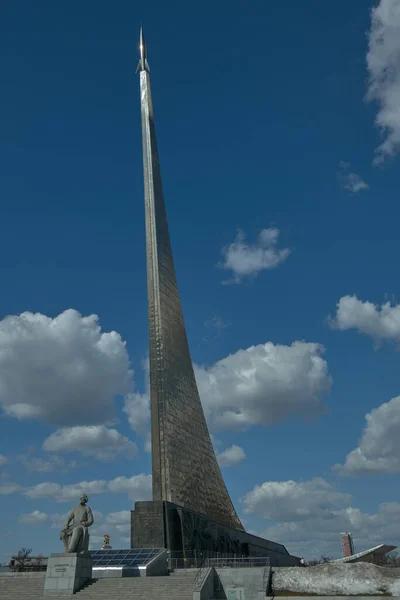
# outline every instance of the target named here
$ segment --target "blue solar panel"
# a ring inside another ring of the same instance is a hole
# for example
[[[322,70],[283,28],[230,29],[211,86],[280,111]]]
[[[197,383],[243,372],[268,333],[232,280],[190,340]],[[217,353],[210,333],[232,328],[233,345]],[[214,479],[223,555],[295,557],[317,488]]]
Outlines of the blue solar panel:
[[[94,567],[99,566],[103,567],[110,566],[133,567],[143,565],[148,562],[161,552],[161,549],[137,549],[115,550],[109,549],[111,550],[97,550],[91,551],[92,558]]]

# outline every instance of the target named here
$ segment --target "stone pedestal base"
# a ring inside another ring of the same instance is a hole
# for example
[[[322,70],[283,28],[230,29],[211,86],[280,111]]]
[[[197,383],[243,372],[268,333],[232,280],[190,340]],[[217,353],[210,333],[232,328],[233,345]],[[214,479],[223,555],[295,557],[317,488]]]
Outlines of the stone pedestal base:
[[[92,577],[92,559],[89,552],[81,553],[58,553],[52,554],[48,561],[44,589],[44,595],[72,596],[78,590]]]

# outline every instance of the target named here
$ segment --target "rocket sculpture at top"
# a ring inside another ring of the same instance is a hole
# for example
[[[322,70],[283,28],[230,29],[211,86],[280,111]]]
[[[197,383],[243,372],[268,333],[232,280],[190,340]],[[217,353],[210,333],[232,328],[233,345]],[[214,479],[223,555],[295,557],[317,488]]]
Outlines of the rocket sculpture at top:
[[[140,33],[140,40],[139,44],[140,56],[139,62],[136,71],[137,74],[140,71],[146,71],[150,72],[150,70],[147,59],[147,52],[143,34],[143,29],[141,26]]]

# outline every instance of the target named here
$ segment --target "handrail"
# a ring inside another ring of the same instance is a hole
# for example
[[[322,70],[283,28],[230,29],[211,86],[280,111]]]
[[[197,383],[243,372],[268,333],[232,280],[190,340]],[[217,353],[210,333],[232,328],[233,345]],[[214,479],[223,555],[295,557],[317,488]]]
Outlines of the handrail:
[[[207,575],[208,570],[210,566],[209,563],[209,558],[205,558],[195,577],[193,585],[194,591],[200,591]]]
[[[245,557],[231,557],[215,558],[209,558],[209,565],[215,567],[223,567],[227,566],[240,567],[266,567],[270,566],[270,557],[247,556]]]

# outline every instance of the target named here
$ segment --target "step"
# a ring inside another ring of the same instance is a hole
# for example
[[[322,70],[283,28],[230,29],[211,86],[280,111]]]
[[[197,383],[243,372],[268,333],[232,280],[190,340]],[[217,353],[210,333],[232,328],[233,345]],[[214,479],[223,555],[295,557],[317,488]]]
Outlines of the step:
[[[192,600],[193,594],[194,580],[197,574],[192,572],[185,575],[173,576],[145,577],[123,578],[119,579],[115,578],[95,579],[86,585],[73,596],[80,600],[126,600],[129,596],[129,600],[188,600]],[[0,598],[6,600],[51,600],[51,596],[43,597],[44,573],[42,577],[31,577],[22,576],[1,577],[0,582]],[[54,598],[58,597],[55,593]]]
[[[131,600],[169,600],[192,600],[193,596],[193,583],[192,578],[185,580],[185,578],[176,579],[168,577],[149,577],[122,579],[120,580],[102,579],[94,581],[77,592],[76,596],[77,600],[99,600],[112,598],[112,600],[126,600],[127,596]]]

